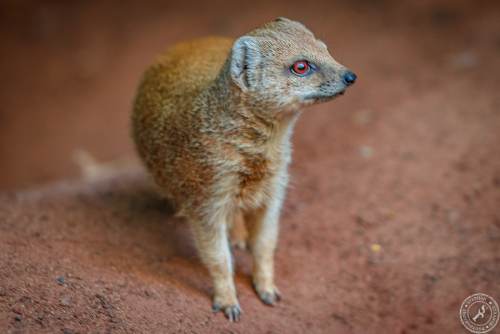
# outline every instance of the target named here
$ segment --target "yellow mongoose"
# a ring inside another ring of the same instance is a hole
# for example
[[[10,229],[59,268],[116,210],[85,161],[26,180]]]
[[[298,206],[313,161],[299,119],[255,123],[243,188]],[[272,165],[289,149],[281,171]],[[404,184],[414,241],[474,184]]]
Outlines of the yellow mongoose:
[[[133,115],[133,135],[139,154],[162,192],[174,205],[179,215],[186,217],[191,227],[201,260],[208,268],[214,284],[213,310],[222,311],[232,321],[239,320],[241,311],[233,282],[233,267],[228,235],[229,228],[244,222],[248,228],[248,241],[253,257],[253,281],[255,289],[262,302],[273,305],[280,297],[274,282],[273,259],[278,234],[279,216],[288,180],[287,166],[291,158],[290,136],[301,106],[331,99],[340,94],[356,80],[356,75],[335,61],[329,53],[324,43],[319,40],[301,23],[284,18],[279,18],[235,40],[216,37],[210,37],[176,45],[162,56],[146,71],[137,93]]]

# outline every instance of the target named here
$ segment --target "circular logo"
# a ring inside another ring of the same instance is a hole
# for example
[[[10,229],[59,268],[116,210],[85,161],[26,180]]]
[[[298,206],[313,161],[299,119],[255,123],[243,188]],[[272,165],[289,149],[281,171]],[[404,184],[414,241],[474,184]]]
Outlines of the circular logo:
[[[491,297],[482,293],[477,293],[466,298],[462,303],[459,314],[461,322],[466,329],[473,333],[479,334],[480,333],[486,333],[492,330],[497,324],[499,320],[499,307],[496,301]]]

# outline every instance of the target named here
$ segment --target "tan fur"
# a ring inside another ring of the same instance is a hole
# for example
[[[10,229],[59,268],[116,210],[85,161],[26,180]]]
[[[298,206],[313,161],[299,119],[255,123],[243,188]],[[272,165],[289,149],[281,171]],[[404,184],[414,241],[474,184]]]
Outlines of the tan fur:
[[[223,311],[230,320],[239,320],[240,311],[233,280],[232,258],[227,240],[229,227],[235,226],[234,235],[242,245],[247,233],[243,227],[243,218],[248,227],[248,240],[254,259],[253,281],[259,297],[267,304],[274,304],[279,295],[274,283],[273,255],[276,247],[279,215],[288,180],[287,167],[291,157],[290,136],[301,106],[320,101],[304,98],[317,91],[329,98],[344,89],[337,82],[341,71],[346,70],[332,59],[322,42],[315,39],[314,35],[301,24],[287,19],[277,19],[235,41],[227,38],[210,37],[176,45],[162,56],[146,72],[138,90],[133,113],[133,135],[139,154],[162,192],[175,206],[179,215],[184,216],[190,223],[201,259],[208,268],[214,283],[214,309]],[[287,70],[297,56],[310,58],[323,65],[321,74],[306,78],[296,78]]]
[[[246,227],[244,218],[242,213],[239,209],[236,213],[234,218],[230,227],[230,236],[231,244],[236,247],[243,250],[246,249],[247,245],[248,232]]]

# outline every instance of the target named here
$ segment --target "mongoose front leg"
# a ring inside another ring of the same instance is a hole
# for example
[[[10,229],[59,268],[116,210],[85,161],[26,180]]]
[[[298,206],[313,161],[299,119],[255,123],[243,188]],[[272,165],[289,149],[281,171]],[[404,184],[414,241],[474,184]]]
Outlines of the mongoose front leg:
[[[191,221],[191,227],[193,232],[196,245],[201,259],[208,269],[213,281],[214,292],[213,303],[213,308],[214,312],[223,311],[226,317],[231,321],[238,321],[240,318],[241,310],[237,299],[233,276],[233,266],[231,254],[228,241],[227,224],[227,217],[222,214],[216,214],[214,218]]]
[[[253,258],[253,281],[254,287],[260,299],[267,305],[273,305],[280,300],[281,296],[274,282],[274,253],[276,248],[279,228],[279,217],[282,201],[282,196],[277,196],[268,204],[254,211],[250,212],[245,215],[245,219],[249,227],[249,243]],[[280,189],[280,193],[284,192]]]

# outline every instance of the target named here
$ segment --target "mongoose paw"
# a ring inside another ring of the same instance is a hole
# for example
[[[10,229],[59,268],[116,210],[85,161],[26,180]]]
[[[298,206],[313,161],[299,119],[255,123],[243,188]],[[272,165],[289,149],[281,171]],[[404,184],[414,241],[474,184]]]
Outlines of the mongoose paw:
[[[232,322],[238,322],[242,313],[242,311],[239,305],[238,304],[232,305],[227,305],[223,306],[217,303],[214,303],[212,307],[213,312],[216,313],[220,311],[222,311],[228,320]]]
[[[277,302],[281,300],[281,294],[277,288],[273,286],[271,289],[259,289],[255,284],[254,286],[255,290],[263,303],[270,306],[274,306]]]

